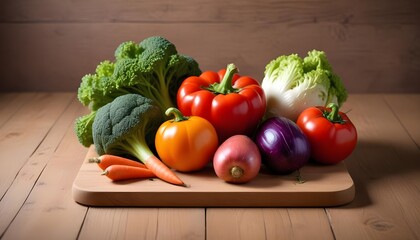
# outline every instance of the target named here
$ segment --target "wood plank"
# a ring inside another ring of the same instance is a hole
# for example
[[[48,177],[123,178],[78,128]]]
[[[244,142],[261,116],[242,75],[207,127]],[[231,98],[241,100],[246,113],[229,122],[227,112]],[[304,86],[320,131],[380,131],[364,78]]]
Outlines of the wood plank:
[[[71,196],[71,186],[75,176],[80,166],[78,159],[85,157],[87,149],[82,146],[78,141],[75,135],[73,126],[63,126],[67,130],[64,136],[47,165],[42,172],[31,192],[19,212],[2,237],[2,239],[76,239],[78,235],[86,214],[87,208],[80,205],[74,202]],[[80,106],[79,111],[80,114],[85,111],[84,107]]]
[[[31,1],[14,0],[16,1],[2,1],[0,11],[0,21],[7,22],[63,22],[160,22],[256,22],[280,22],[284,24],[301,24],[311,22],[339,22],[346,25],[361,24],[419,24],[418,14],[420,7],[417,0],[387,1],[370,1],[356,0],[351,2],[345,1],[278,1],[262,0],[258,1],[248,0],[237,1],[209,0],[195,1],[191,0],[175,1],[168,0],[154,1],[132,1],[110,0],[105,4],[99,0],[79,1],[64,0],[59,2],[51,0]]]
[[[51,91],[76,90],[83,75],[94,71],[98,63],[106,59],[112,59],[115,49],[121,42],[130,40],[139,41],[153,35],[162,35],[176,44],[179,52],[194,57],[199,63],[203,70],[218,70],[233,61],[244,75],[250,75],[262,81],[265,65],[279,55],[297,53],[303,56],[310,50],[317,49],[325,51],[334,69],[341,76],[349,92],[420,92],[420,85],[415,81],[420,73],[420,60],[416,55],[420,50],[418,40],[420,29],[415,25],[402,25],[397,27],[368,25],[354,25],[350,27],[342,24],[326,22],[296,25],[272,22],[232,23],[169,23],[165,24],[128,22],[128,23],[60,23],[49,22],[41,24],[24,24],[14,23],[0,24],[0,32],[6,32],[0,39],[0,65],[9,70],[4,73],[3,79],[14,79],[14,81],[0,81],[0,88],[11,91],[42,90]],[[20,46],[34,46],[28,49]],[[385,48],[388,54],[382,54]],[[71,54],[66,50],[71,48]]]
[[[38,93],[21,107],[0,129],[0,158],[5,160],[0,162],[0,196],[3,196],[14,180],[18,172],[33,153],[38,147],[52,127],[57,119],[62,113],[72,99],[74,95],[69,93]]]
[[[87,239],[85,240],[95,239],[178,239],[182,240],[187,239],[205,239],[205,209],[187,208],[89,208],[82,230],[78,239]]]
[[[23,105],[28,103],[35,95],[36,94],[31,92],[28,92],[24,93],[1,93],[0,96],[0,127],[12,117]]]
[[[211,208],[207,210],[206,220],[207,226],[207,240],[248,239],[250,240],[257,239],[334,239],[327,217],[325,213],[324,209],[314,208],[293,208],[289,209],[279,208]]]
[[[343,238],[354,239],[420,239],[420,217],[420,206],[417,201],[420,197],[420,153],[418,147],[413,141],[386,102],[383,95],[352,95],[348,102],[343,106],[343,110],[350,109],[349,115],[358,130],[359,137],[358,144],[354,152],[346,161],[350,173],[355,181],[356,191],[356,196],[354,201],[347,205],[339,208],[327,208],[332,228],[337,239]],[[409,106],[398,106],[403,108],[402,112],[408,111]]]
[[[420,127],[419,123],[420,115],[420,94],[387,94],[385,96],[385,100],[403,126],[406,131],[411,137],[416,144],[420,150]]]
[[[63,113],[54,124],[38,147],[17,174],[13,182],[1,200],[0,205],[0,236],[3,234],[24,203],[45,167],[54,155],[54,153],[68,129],[72,127],[76,118],[81,115],[81,105],[75,97],[69,106],[65,108]]]

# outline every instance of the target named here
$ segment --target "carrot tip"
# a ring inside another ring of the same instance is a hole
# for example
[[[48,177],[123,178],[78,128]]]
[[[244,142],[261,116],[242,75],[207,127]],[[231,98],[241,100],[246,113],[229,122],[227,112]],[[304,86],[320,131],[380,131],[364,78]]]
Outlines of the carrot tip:
[[[106,176],[109,172],[106,170],[102,172],[101,175],[102,175]]]

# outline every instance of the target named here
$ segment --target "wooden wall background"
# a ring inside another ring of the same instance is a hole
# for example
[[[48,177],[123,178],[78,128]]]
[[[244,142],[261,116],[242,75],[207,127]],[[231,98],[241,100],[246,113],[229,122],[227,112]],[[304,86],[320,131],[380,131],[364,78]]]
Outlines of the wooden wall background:
[[[342,78],[348,90],[353,93],[374,92],[420,92],[420,0],[353,0],[298,0],[294,1],[256,0],[228,1],[222,0],[70,0],[0,0],[0,91],[71,91],[76,90],[83,75],[92,72],[100,61],[113,58],[114,49],[122,42],[129,40],[139,41],[149,36],[160,35],[175,43],[179,52],[192,56],[199,62],[202,70],[218,70],[233,61],[240,69],[242,74],[251,75],[261,80],[265,65],[274,58],[282,54],[297,53],[301,55],[312,49],[324,50],[336,71]]]

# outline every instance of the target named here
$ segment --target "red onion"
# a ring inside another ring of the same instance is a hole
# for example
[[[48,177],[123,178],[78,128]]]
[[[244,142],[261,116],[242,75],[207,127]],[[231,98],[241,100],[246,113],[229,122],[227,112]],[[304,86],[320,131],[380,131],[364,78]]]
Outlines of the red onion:
[[[283,117],[274,117],[268,119],[260,125],[255,136],[255,141],[260,151],[264,165],[270,170],[278,174],[289,174],[301,168],[308,162],[310,155],[310,146],[307,138],[299,127],[291,120]]]

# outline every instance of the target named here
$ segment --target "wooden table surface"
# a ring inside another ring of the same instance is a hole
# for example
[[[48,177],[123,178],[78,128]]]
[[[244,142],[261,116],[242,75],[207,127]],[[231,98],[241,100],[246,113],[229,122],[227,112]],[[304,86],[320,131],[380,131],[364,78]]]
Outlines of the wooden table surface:
[[[88,207],[77,204],[72,197],[72,185],[88,149],[79,144],[73,130],[74,119],[88,111],[78,101],[75,93],[0,93],[0,239],[209,239],[416,239],[420,239],[420,94],[352,94],[341,110],[346,111],[358,129],[359,138],[357,148],[345,162],[355,183],[356,195],[352,202],[344,206],[321,208],[138,208]]]

